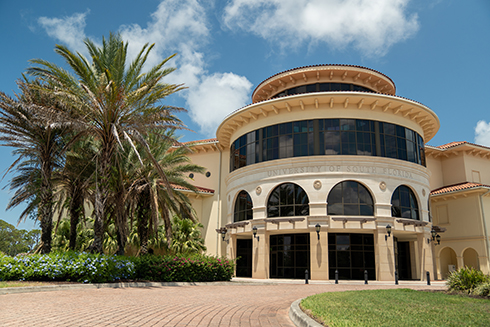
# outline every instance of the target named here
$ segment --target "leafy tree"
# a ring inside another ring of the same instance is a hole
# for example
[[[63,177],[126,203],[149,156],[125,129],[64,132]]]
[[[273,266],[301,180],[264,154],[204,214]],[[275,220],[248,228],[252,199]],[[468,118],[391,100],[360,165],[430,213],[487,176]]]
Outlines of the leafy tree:
[[[73,71],[74,75],[61,67],[44,60],[36,59],[31,61],[35,66],[27,69],[31,75],[41,79],[51,86],[44,91],[56,96],[65,106],[56,113],[56,121],[62,125],[68,125],[84,135],[90,135],[101,145],[96,159],[97,169],[95,200],[94,240],[92,244],[92,250],[101,253],[103,248],[104,224],[107,217],[107,209],[110,189],[109,182],[113,158],[118,146],[122,147],[122,142],[128,142],[134,149],[136,143],[141,144],[143,150],[149,149],[144,137],[151,131],[171,128],[182,128],[182,122],[173,114],[183,109],[167,106],[161,103],[167,96],[183,88],[179,85],[163,83],[163,78],[175,70],[164,66],[173,56],[168,57],[153,67],[146,69],[145,63],[153,46],[146,44],[132,62],[128,64],[127,55],[128,44],[123,42],[120,35],[111,33],[108,39],[103,38],[101,48],[88,38],[84,41],[90,56],[90,61],[79,53],[75,54],[62,45],[56,45],[55,50]],[[172,197],[172,191],[163,171],[155,164],[162,181],[167,187],[168,192]],[[147,151],[147,157],[155,163],[154,157]]]
[[[32,251],[39,242],[40,234],[40,230],[35,229],[30,231],[16,229],[14,226],[8,223],[3,220],[0,220],[0,251],[8,255],[13,256],[18,255],[16,254]]]

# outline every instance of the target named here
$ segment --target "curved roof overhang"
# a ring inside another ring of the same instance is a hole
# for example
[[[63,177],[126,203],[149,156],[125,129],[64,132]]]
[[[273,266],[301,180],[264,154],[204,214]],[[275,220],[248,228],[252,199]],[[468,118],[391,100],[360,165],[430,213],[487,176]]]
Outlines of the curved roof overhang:
[[[342,110],[346,109],[381,113],[385,115],[393,115],[410,120],[419,127],[423,134],[424,141],[427,142],[434,137],[440,126],[439,119],[433,111],[421,103],[408,99],[391,95],[360,92],[317,92],[288,96],[252,104],[233,112],[224,119],[217,129],[217,137],[222,147],[228,147],[235,132],[250,123],[262,119],[268,119],[272,115],[282,115],[297,111],[337,110],[334,116],[342,118]],[[322,117],[321,112],[314,116]],[[267,123],[263,126],[271,125]]]
[[[374,92],[392,95],[396,95],[396,88],[394,83],[390,78],[383,74],[374,70],[360,66],[338,65],[319,65],[317,66],[309,66],[292,69],[272,76],[261,83],[257,86],[252,95],[252,103],[267,100],[286,89],[294,87],[316,83],[349,83],[365,87],[370,89]]]

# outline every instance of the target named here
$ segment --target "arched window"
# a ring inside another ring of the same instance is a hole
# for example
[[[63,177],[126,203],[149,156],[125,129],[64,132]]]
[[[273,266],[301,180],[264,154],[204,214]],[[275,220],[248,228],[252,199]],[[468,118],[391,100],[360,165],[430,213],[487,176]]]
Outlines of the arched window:
[[[234,222],[238,222],[240,221],[253,219],[253,205],[252,200],[250,196],[246,191],[242,190],[238,195],[236,201],[235,200],[234,215]]]
[[[286,183],[278,186],[274,189],[269,198],[267,205],[267,216],[270,217],[303,216],[309,215],[309,200],[305,191],[298,185],[291,183]]]
[[[330,192],[327,199],[327,211],[328,215],[360,216],[374,216],[374,211],[373,200],[369,192],[366,187],[359,183],[354,181],[343,181],[345,182],[338,183]]]
[[[398,217],[419,220],[419,211],[417,201],[415,195],[411,189],[404,185],[400,185],[394,192],[392,196],[391,202],[392,206],[392,217]]]

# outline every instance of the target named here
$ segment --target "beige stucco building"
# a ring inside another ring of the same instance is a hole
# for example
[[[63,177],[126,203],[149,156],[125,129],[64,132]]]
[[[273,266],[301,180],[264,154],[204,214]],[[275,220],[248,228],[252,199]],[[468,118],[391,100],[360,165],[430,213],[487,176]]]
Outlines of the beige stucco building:
[[[192,176],[200,191],[193,199],[193,205],[204,228],[203,233],[209,253],[238,259],[236,276],[260,278],[304,278],[306,269],[312,279],[334,279],[337,271],[340,279],[363,279],[366,271],[370,280],[394,281],[396,271],[400,279],[425,279],[428,271],[432,278],[443,279],[450,269],[470,265],[490,273],[488,258],[488,228],[490,213],[490,176],[488,168],[490,149],[465,142],[459,142],[437,147],[425,146],[440,128],[438,117],[431,109],[418,102],[397,96],[394,81],[381,73],[364,67],[341,65],[320,65],[292,69],[275,75],[262,82],[253,92],[252,104],[234,111],[223,120],[217,130],[217,138],[190,142],[192,161],[207,168],[207,174]]]

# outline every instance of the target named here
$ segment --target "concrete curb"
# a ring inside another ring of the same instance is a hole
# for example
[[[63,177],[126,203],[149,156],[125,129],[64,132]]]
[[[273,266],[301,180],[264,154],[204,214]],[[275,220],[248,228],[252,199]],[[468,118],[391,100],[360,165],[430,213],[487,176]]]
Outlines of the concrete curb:
[[[311,318],[306,314],[305,314],[299,306],[300,303],[302,299],[300,299],[293,302],[290,307],[289,313],[289,317],[294,324],[298,327],[322,327],[324,326],[320,324]]]

